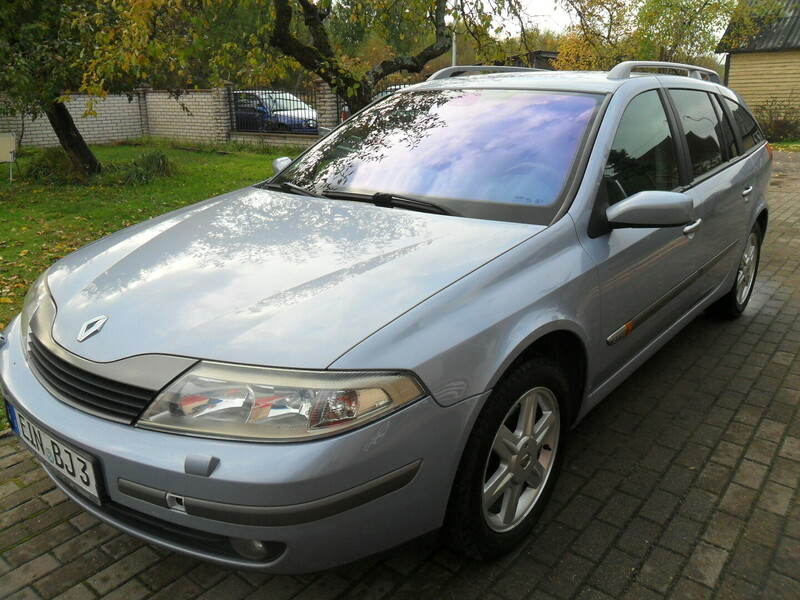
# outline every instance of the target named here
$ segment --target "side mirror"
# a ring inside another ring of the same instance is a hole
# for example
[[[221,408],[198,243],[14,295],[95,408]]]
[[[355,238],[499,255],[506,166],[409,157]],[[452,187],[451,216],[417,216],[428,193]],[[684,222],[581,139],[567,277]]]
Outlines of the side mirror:
[[[609,207],[606,211],[606,215],[609,225],[613,228],[632,228],[667,227],[684,225],[692,221],[693,203],[691,198],[685,194],[681,193],[661,191],[642,191]]]
[[[285,157],[280,157],[273,160],[272,164],[275,176],[276,175],[287,167],[292,161],[291,157],[287,157],[283,156]]]

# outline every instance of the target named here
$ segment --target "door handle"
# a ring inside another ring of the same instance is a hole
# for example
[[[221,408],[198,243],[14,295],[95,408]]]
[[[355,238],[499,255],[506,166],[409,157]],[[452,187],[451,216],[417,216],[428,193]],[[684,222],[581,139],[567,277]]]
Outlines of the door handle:
[[[697,219],[697,220],[685,226],[683,230],[683,234],[690,234],[696,232],[700,227],[702,223],[702,219]]]
[[[748,186],[744,188],[742,192],[742,196],[745,198],[745,202],[749,202],[749,198],[748,196],[752,193],[753,189],[753,186]]]

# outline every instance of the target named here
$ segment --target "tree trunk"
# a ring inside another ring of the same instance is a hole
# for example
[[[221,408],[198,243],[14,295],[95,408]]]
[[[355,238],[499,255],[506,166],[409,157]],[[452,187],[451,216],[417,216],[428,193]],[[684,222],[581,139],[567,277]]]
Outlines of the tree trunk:
[[[322,11],[317,3],[312,0],[298,0],[301,9],[303,22],[311,37],[311,43],[293,33],[292,23],[294,18],[293,3],[289,0],[273,0],[276,18],[270,37],[271,45],[296,60],[307,70],[315,73],[336,90],[337,95],[345,101],[352,112],[356,112],[372,101],[375,84],[387,76],[402,70],[419,73],[428,62],[448,51],[451,47],[451,39],[445,24],[446,0],[435,0],[432,18],[435,34],[435,41],[414,56],[402,56],[386,60],[375,66],[359,80],[354,73],[342,65],[332,45],[324,22],[328,15],[328,11]]]
[[[54,102],[46,113],[49,121],[62,147],[82,178],[101,172],[101,165],[91,151],[81,135],[64,103],[60,102]]]

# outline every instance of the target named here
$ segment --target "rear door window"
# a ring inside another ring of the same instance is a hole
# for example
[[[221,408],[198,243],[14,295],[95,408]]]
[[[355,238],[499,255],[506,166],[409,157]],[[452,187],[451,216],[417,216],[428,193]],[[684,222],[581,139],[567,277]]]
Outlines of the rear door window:
[[[255,110],[259,103],[258,99],[256,96],[249,94],[241,94],[238,99],[237,106],[242,109],[248,109]]]
[[[677,110],[689,151],[692,173],[695,178],[705,174],[723,163],[723,141],[721,137],[721,125],[707,92],[698,90],[674,89],[669,91]]]

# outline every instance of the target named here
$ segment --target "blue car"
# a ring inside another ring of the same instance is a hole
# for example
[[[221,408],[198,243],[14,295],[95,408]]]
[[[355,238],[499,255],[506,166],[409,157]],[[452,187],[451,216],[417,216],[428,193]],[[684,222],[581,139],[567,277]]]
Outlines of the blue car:
[[[315,109],[292,94],[288,92],[269,90],[247,90],[234,93],[236,129],[242,131],[298,133],[317,135],[317,114]]]

